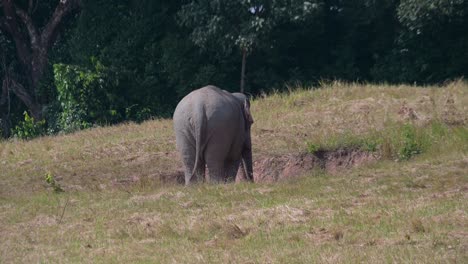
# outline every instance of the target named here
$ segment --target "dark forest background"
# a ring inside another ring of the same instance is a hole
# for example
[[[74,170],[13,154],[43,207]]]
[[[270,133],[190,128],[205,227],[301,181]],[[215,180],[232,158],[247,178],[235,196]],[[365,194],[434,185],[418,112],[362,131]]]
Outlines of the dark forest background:
[[[230,91],[241,90],[241,71],[245,65],[245,92],[255,95],[273,90],[281,90],[290,85],[313,85],[322,80],[341,80],[362,82],[431,84],[462,77],[468,73],[468,0],[313,0],[309,1],[287,0],[57,0],[0,0],[0,78],[1,82],[0,107],[1,132],[4,137],[30,138],[39,135],[73,131],[97,125],[106,125],[126,121],[140,122],[152,117],[170,117],[178,101],[189,92],[208,84],[213,84]]]

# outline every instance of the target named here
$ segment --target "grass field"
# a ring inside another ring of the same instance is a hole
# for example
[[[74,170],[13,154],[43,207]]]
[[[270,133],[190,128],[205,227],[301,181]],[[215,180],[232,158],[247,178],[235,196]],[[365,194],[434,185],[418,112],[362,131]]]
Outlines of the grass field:
[[[154,120],[143,123],[91,129],[72,134],[40,138],[29,141],[11,140],[0,143],[0,263],[323,263],[468,263],[468,83],[457,81],[441,87],[427,87],[325,83],[314,89],[302,89],[262,96],[252,101],[254,159],[350,147],[373,151],[380,157],[379,161],[355,168],[332,173],[317,169],[287,180],[271,183],[213,185],[203,184],[185,188],[172,179],[180,173],[181,165],[176,152],[171,120]]]

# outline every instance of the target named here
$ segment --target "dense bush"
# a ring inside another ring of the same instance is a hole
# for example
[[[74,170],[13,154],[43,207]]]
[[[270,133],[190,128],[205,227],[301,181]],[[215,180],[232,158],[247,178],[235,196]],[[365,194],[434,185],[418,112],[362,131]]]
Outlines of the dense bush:
[[[119,105],[118,94],[115,88],[118,87],[118,83],[101,63],[94,61],[94,69],[88,69],[79,66],[62,64],[55,64],[54,69],[55,83],[58,93],[58,102],[60,103],[61,109],[57,124],[58,124],[59,130],[68,132],[89,127],[95,124],[111,124],[123,119],[118,110],[121,106]]]
[[[35,121],[34,118],[30,117],[28,113],[26,111],[22,114],[24,115],[24,120],[19,122],[12,130],[12,134],[16,137],[22,139],[29,139],[37,137],[45,134],[45,120]]]

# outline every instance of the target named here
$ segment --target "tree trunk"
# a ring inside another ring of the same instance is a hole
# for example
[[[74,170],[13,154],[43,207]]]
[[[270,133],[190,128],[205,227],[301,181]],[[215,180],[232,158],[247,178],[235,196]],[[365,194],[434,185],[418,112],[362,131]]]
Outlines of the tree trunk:
[[[242,64],[241,73],[240,88],[240,92],[243,93],[244,93],[245,79],[245,74],[246,62],[247,50],[244,48],[242,51]]]
[[[25,89],[23,85],[19,83],[14,80],[10,80],[11,84],[10,88],[21,101],[26,105],[35,121],[39,121],[43,119],[42,106],[36,99],[37,98],[32,97],[30,93]],[[32,94],[35,95],[35,93]]]
[[[0,129],[2,133],[3,138],[8,138],[10,135],[11,128],[10,109],[10,97],[8,87],[6,81],[8,80],[4,80],[3,83],[2,87],[2,91],[0,94],[0,125],[1,125]]]
[[[11,91],[24,103],[31,113],[32,117],[37,121],[42,120],[42,105],[38,98],[38,91],[39,85],[48,64],[48,51],[52,46],[57,38],[59,25],[61,24],[64,17],[81,4],[81,0],[60,0],[52,16],[41,32],[32,19],[31,14],[33,9],[34,1],[28,1],[29,4],[27,12],[14,4],[14,0],[1,0],[5,18],[0,18],[0,28],[11,36],[16,48],[16,53],[24,75],[27,81],[27,85],[21,84],[16,80],[11,79]]]
[[[6,138],[10,137],[11,126],[10,111],[11,104],[10,97],[10,91],[9,87],[10,83],[10,76],[9,71],[6,64],[5,54],[2,54],[2,65],[1,65],[4,70],[4,78],[2,82],[1,88],[0,99],[0,129],[2,133],[2,138]]]
[[[11,134],[11,120],[9,115],[2,110],[5,110],[1,108],[4,108],[0,106],[0,112],[2,112],[1,119],[0,117],[1,126],[0,128],[2,132],[2,135],[0,135],[4,138],[9,138]]]

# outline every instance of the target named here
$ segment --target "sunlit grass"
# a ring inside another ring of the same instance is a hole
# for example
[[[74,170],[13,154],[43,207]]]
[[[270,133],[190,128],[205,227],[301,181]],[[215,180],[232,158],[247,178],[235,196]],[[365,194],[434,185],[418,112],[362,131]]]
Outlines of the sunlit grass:
[[[466,125],[468,113],[468,85],[460,81],[441,87],[425,87],[324,83],[320,89],[302,89],[289,93],[275,93],[253,101],[252,106],[255,122],[253,127],[254,159],[271,155],[292,154],[323,148],[357,147],[381,153],[382,159],[378,162],[354,169],[331,174],[318,170],[290,180],[270,184],[246,183],[222,185],[200,184],[187,188],[159,180],[162,175],[174,175],[181,165],[176,153],[171,120],[159,120],[86,130],[74,134],[40,138],[29,141],[0,141],[0,263],[7,263],[307,263],[464,263],[468,261],[467,207],[468,191],[468,129]],[[49,172],[66,192],[57,193],[44,181]],[[401,159],[401,153],[411,153],[412,148],[420,150],[407,159]],[[415,112],[416,118],[406,115],[409,107]],[[402,152],[406,143],[410,152]]]

